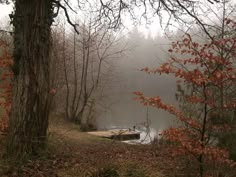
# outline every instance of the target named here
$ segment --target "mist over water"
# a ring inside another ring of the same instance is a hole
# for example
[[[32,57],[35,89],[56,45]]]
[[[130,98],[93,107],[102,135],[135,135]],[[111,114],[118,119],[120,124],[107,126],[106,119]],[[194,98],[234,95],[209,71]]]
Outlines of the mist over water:
[[[154,78],[150,76],[148,77],[144,76],[142,84],[136,80],[131,81],[126,83],[130,88],[124,86],[123,89],[124,89],[123,93],[118,95],[114,95],[116,101],[111,107],[108,111],[101,115],[98,122],[98,127],[103,129],[104,128],[116,127],[123,128],[129,128],[141,123],[145,122],[147,118],[147,114],[148,112],[148,117],[151,121],[151,127],[152,127],[158,130],[160,129],[164,129],[173,124],[173,117],[168,113],[160,109],[149,107],[148,109],[133,98],[135,98],[135,96],[132,92],[137,90],[141,91],[147,95],[151,96],[160,95],[164,102],[172,103],[175,102],[174,93],[175,95],[175,82],[173,78],[169,77],[158,78]],[[121,88],[122,91],[122,85]]]
[[[156,74],[148,74],[140,70],[146,67],[155,68],[159,66],[163,61],[167,60],[165,50],[158,47],[158,43],[162,42],[164,41],[151,40],[146,39],[139,42],[137,47],[126,57],[118,60],[115,65],[118,72],[116,80],[113,84],[113,87],[108,91],[111,92],[113,103],[109,105],[109,109],[105,111],[98,117],[97,122],[98,129],[123,128],[131,128],[134,126],[142,126],[143,123],[147,121],[147,116],[150,120],[150,127],[157,131],[162,131],[170,126],[175,124],[175,120],[173,116],[166,112],[160,109],[149,107],[144,106],[135,99],[134,91],[138,91],[142,92],[147,96],[160,96],[164,102],[172,104],[177,105],[175,97],[176,87],[176,81],[173,76]]]

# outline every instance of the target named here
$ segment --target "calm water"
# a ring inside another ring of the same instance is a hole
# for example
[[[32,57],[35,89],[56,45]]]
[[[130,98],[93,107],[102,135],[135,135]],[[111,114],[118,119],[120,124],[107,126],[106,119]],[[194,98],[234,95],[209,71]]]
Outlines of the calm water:
[[[123,76],[123,80],[110,91],[113,92],[112,97],[113,103],[107,106],[110,108],[102,112],[97,121],[98,127],[99,129],[122,128],[131,128],[134,126],[138,127],[142,127],[145,122],[147,122],[147,116],[150,121],[150,127],[156,131],[160,131],[170,126],[175,124],[174,117],[168,113],[162,110],[150,107],[148,108],[142,105],[136,100],[134,100],[135,96],[133,93],[135,91],[142,91],[145,95],[150,96],[160,96],[166,103],[177,104],[175,99],[176,83],[174,78],[169,76],[149,75],[140,71],[136,70],[129,70],[128,74]]]

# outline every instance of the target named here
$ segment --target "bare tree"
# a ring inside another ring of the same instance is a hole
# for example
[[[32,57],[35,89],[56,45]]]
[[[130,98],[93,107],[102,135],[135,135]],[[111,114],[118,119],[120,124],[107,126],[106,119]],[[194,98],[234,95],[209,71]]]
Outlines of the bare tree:
[[[103,26],[98,27],[96,23],[93,23],[91,18],[88,23],[82,26],[80,32],[80,36],[78,36],[74,33],[72,37],[72,43],[71,50],[66,52],[73,53],[72,58],[69,57],[69,64],[67,54],[65,52],[63,61],[64,65],[64,72],[66,88],[66,118],[71,121],[81,124],[82,123],[87,125],[93,123],[90,122],[91,114],[95,108],[96,99],[97,99],[102,90],[101,90],[110,73],[109,65],[110,65],[112,59],[117,58],[125,52],[125,46],[121,47],[119,45],[119,39],[111,30],[107,29]],[[64,44],[64,50],[66,49]]]
[[[49,82],[50,78],[49,63],[50,56],[51,36],[51,27],[53,20],[58,14],[59,10],[63,10],[68,22],[78,34],[77,25],[70,20],[67,10],[68,9],[72,10],[68,0],[14,0],[15,12],[12,16],[12,20],[14,27],[14,78],[13,101],[10,122],[10,128],[8,142],[8,154],[16,158],[21,157],[27,154],[32,154],[37,153],[39,149],[43,148],[45,144],[48,124],[48,119],[50,104],[50,92],[51,86]],[[103,1],[95,3],[100,7],[99,10],[100,16],[96,19],[103,23],[107,21],[110,27],[117,28],[120,24],[122,14],[124,10],[131,12],[134,6],[138,7],[141,5],[144,9],[144,17],[148,9],[147,3],[160,17],[161,10],[166,10],[170,15],[180,20],[178,13],[184,13],[195,19],[205,30],[205,26],[198,19],[195,13],[194,8],[197,2],[193,1],[179,0],[174,1],[170,0],[149,1],[145,0],[128,1],[119,0]],[[87,0],[83,2],[78,1],[79,5],[90,3]],[[8,2],[8,0],[1,0],[0,3],[4,2]],[[89,95],[89,91],[83,92]]]

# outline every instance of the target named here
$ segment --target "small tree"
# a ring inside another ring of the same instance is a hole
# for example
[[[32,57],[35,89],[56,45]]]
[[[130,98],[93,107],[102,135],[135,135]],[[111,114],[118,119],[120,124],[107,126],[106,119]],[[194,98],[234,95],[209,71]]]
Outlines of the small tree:
[[[65,107],[66,119],[73,122],[80,124],[91,125],[94,123],[93,120],[92,115],[95,109],[99,102],[98,100],[103,99],[101,96],[104,89],[108,83],[111,77],[112,68],[112,60],[119,58],[126,50],[126,46],[124,44],[122,47],[119,45],[121,41],[119,35],[115,35],[113,30],[108,29],[102,24],[98,24],[97,22],[93,22],[91,19],[78,29],[81,31],[79,36],[74,33],[74,34],[66,38],[66,34],[64,31],[62,46],[62,53],[64,81],[64,86],[66,86],[66,100]],[[72,55],[67,55],[72,52]]]
[[[179,121],[179,126],[165,130],[163,133],[164,138],[172,142],[175,147],[171,149],[174,155],[186,155],[194,157],[199,167],[199,175],[202,177],[210,173],[213,177],[218,165],[225,164],[232,165],[233,161],[229,160],[228,150],[218,147],[217,144],[218,139],[216,138],[215,134],[221,134],[228,131],[230,127],[226,124],[221,123],[217,124],[212,122],[216,119],[219,123],[223,118],[220,111],[227,112],[228,120],[233,120],[234,118],[231,113],[235,111],[236,107],[236,100],[235,96],[227,97],[222,110],[222,106],[218,104],[220,96],[214,95],[216,90],[220,90],[224,87],[231,88],[235,88],[236,76],[235,60],[236,50],[236,37],[231,35],[223,39],[215,38],[210,43],[200,44],[193,41],[190,35],[188,35],[181,41],[173,42],[172,47],[169,51],[172,56],[170,60],[157,69],[150,69],[148,68],[142,69],[148,73],[173,74],[177,78],[179,78],[178,85],[188,87],[187,92],[181,91],[179,95],[186,105],[184,111],[179,110],[172,105],[170,105],[163,103],[160,97],[147,97],[139,92],[135,92],[135,93],[144,105],[149,105],[161,109],[163,109],[175,115]],[[236,23],[227,19],[225,23],[231,28],[231,31],[235,31],[236,27]],[[224,50],[224,55],[220,55],[216,52],[219,48]],[[212,167],[212,172],[206,169]]]

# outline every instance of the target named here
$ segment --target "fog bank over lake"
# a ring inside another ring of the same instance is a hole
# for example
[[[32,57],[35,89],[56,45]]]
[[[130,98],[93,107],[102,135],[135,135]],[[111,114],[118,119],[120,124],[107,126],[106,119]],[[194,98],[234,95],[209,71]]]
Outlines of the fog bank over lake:
[[[142,92],[147,96],[160,96],[164,102],[172,104],[177,105],[175,97],[176,87],[176,82],[174,76],[155,74],[148,74],[140,70],[145,67],[156,68],[167,59],[166,50],[160,47],[160,43],[164,41],[155,41],[157,40],[149,41],[147,40],[140,42],[138,46],[130,53],[128,57],[117,60],[115,65],[117,72],[117,77],[109,91],[112,96],[111,102],[108,109],[101,114],[97,120],[98,127],[99,129],[120,128],[130,128],[135,125],[136,127],[140,124],[146,121],[148,111],[148,117],[151,122],[151,127],[159,131],[164,129],[172,125],[174,125],[175,121],[174,117],[168,113],[160,109],[149,107],[147,112],[147,107],[139,103],[135,98],[134,91],[138,91]]]

